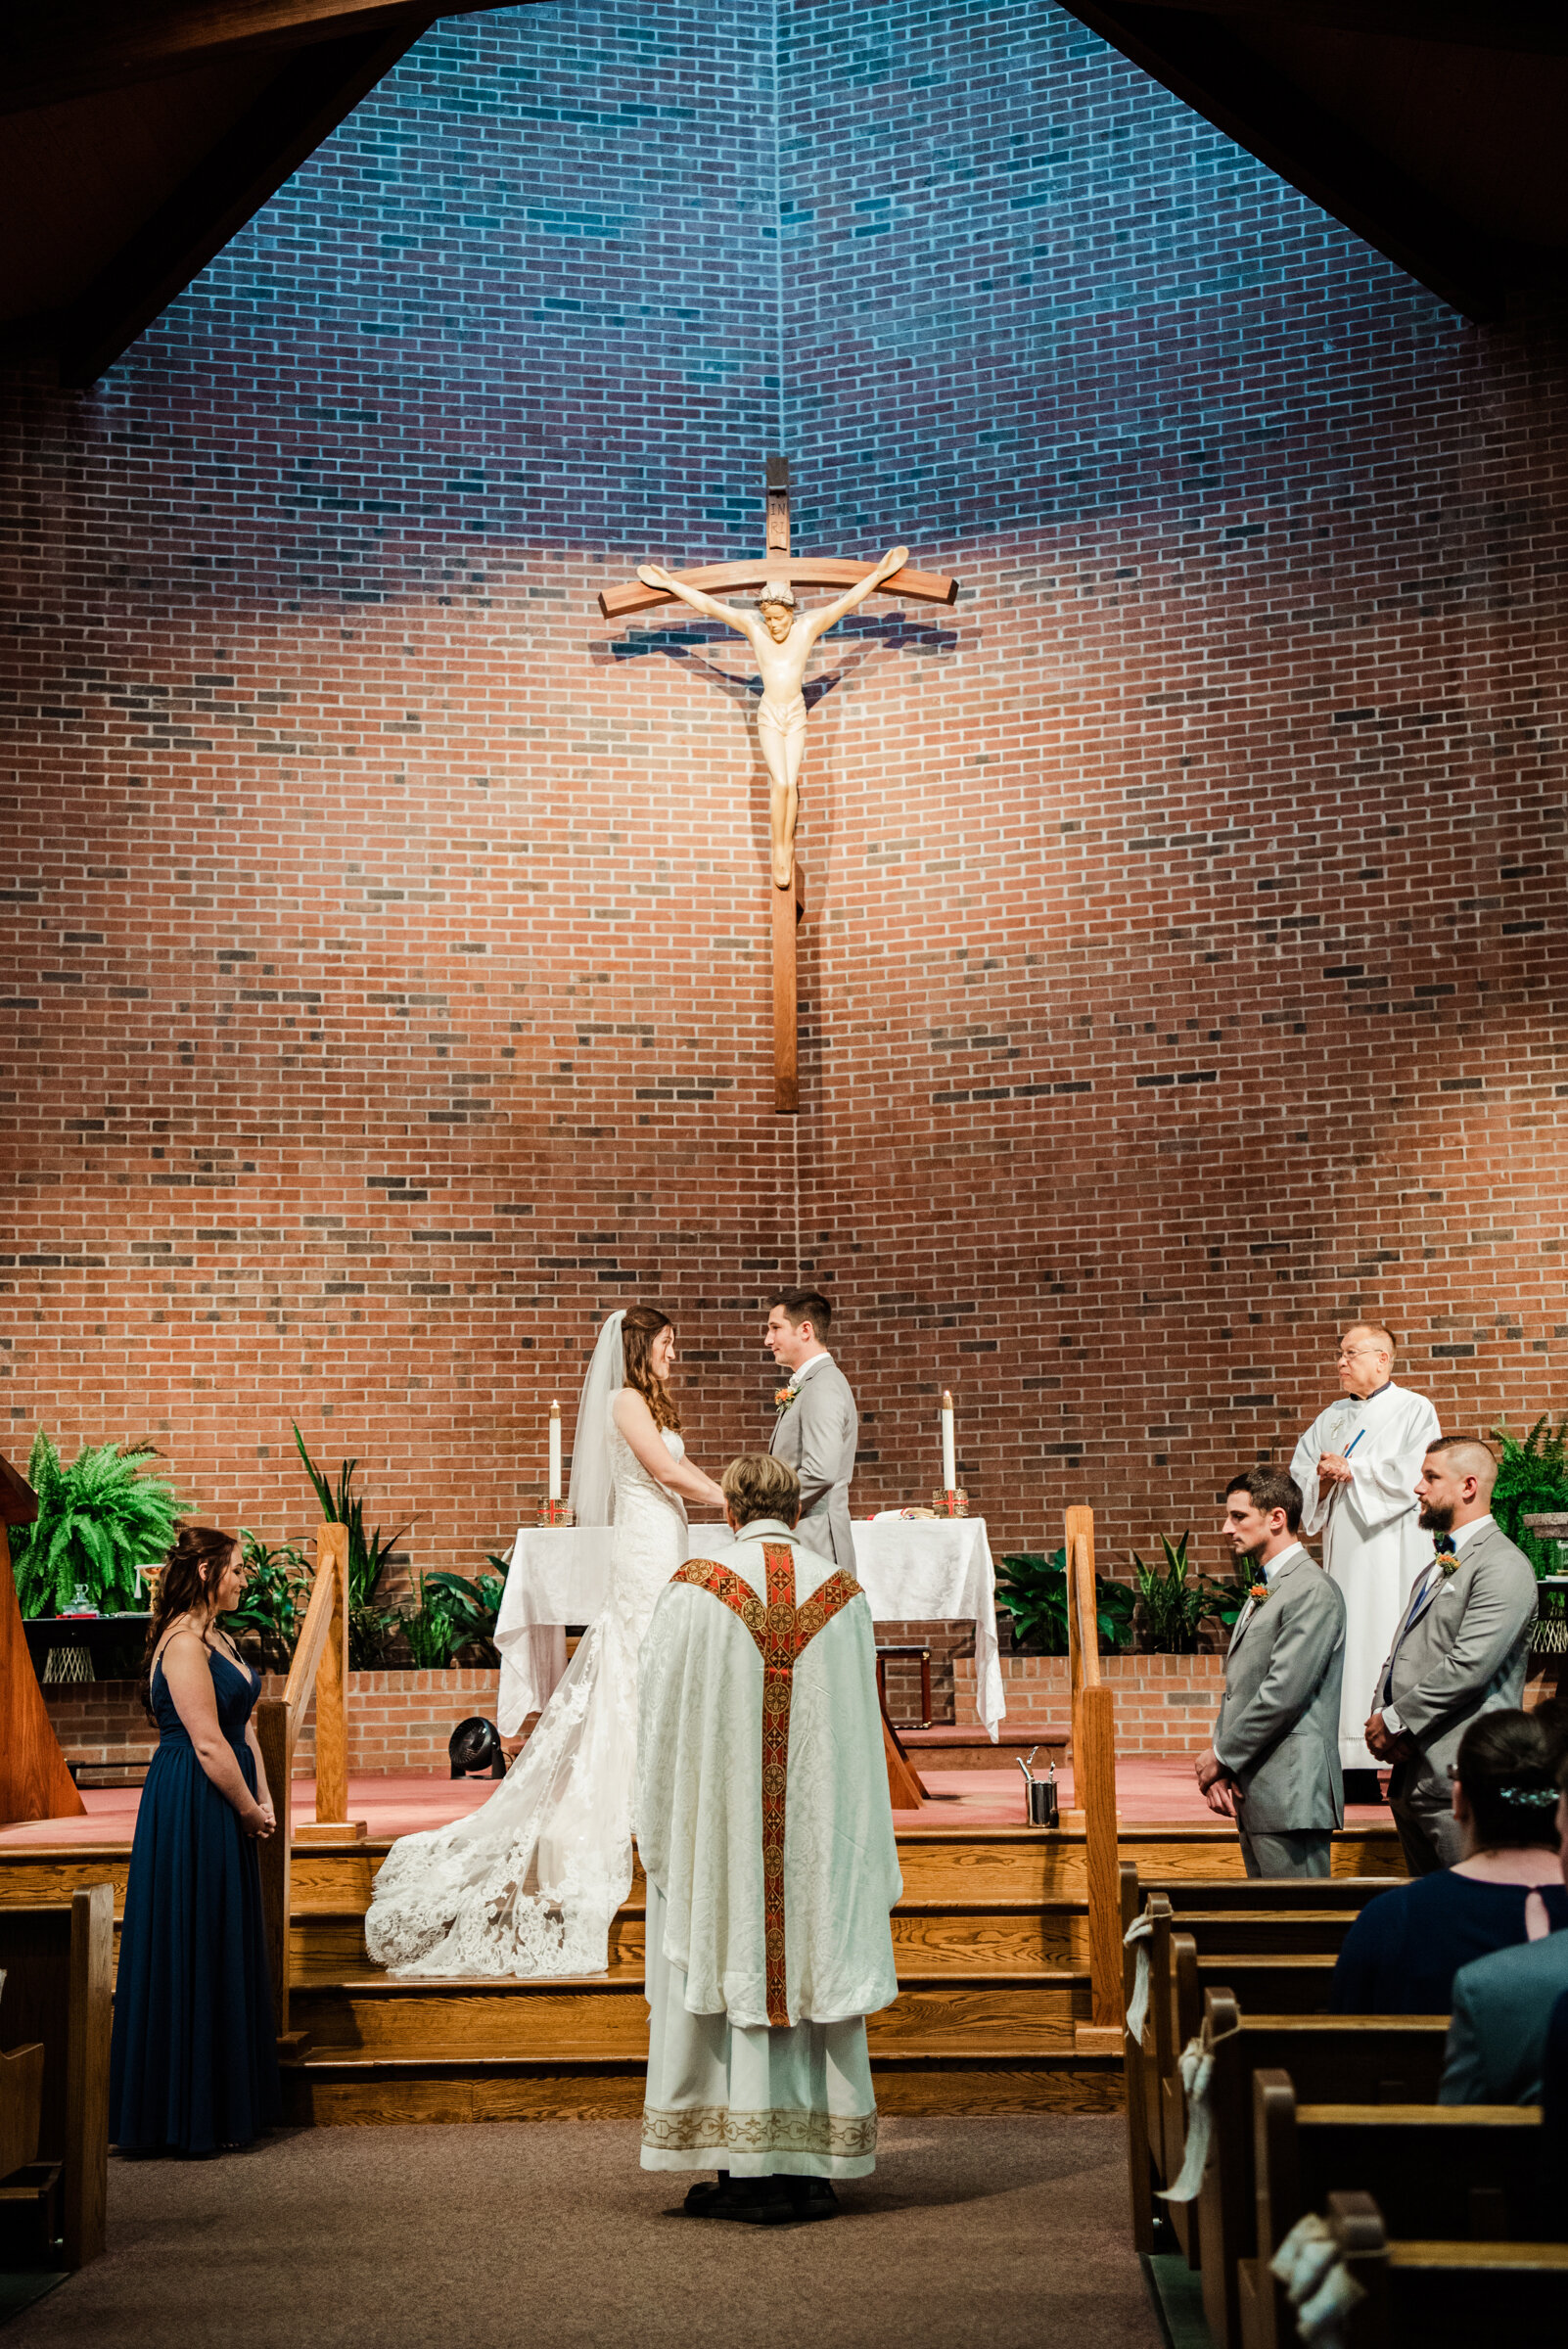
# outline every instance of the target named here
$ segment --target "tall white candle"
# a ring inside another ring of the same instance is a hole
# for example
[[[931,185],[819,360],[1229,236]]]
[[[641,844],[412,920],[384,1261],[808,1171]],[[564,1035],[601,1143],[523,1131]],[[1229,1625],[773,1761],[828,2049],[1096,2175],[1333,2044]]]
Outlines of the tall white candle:
[[[560,1402],[552,1402],[549,1416],[549,1480],[548,1497],[553,1502],[562,1499],[562,1431]]]
[[[942,1396],[943,1490],[950,1492],[956,1489],[954,1415],[952,1397],[949,1391],[944,1390]]]

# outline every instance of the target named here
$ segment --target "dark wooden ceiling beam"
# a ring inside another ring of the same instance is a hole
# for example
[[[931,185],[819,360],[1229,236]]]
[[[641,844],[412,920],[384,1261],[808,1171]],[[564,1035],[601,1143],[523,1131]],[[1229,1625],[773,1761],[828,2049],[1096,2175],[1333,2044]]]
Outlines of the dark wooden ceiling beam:
[[[1568,13],[1559,0],[1144,0],[1149,8],[1255,23],[1274,30],[1316,27],[1529,55],[1568,56]]]
[[[415,0],[167,0],[156,7],[147,0],[13,0],[0,23],[0,112],[16,113],[270,49],[288,50],[396,31],[401,23],[517,4],[517,0],[462,0],[462,5],[417,5]]]
[[[307,47],[287,61],[256,101],[59,320],[56,341],[61,384],[85,389],[102,375],[310,155],[436,20],[436,9],[402,10],[395,25]]]
[[[1063,0],[1072,13],[1224,133],[1462,314],[1481,324],[1502,316],[1510,289],[1538,281],[1545,259],[1480,230],[1399,168],[1384,153],[1304,92],[1228,29],[1220,15],[1153,0]]]

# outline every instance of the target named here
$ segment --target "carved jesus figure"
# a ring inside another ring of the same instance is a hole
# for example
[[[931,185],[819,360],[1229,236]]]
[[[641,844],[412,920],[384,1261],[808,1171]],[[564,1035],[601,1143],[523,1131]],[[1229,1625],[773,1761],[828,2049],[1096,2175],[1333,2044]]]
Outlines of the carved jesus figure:
[[[764,689],[758,715],[759,738],[770,780],[770,863],[773,885],[784,891],[793,886],[800,775],[806,748],[807,711],[803,689],[807,660],[818,639],[908,563],[908,548],[900,546],[891,549],[864,577],[826,605],[807,611],[798,606],[788,581],[768,580],[759,596],[755,612],[713,597],[652,562],[637,567],[640,581],[673,595],[704,616],[720,622],[745,636],[756,653]]]

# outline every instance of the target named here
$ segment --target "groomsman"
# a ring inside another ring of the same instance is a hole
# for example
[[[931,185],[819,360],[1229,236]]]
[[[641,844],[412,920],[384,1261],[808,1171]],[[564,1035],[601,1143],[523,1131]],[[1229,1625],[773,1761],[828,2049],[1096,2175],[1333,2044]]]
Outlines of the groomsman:
[[[1236,1559],[1252,1562],[1253,1589],[1234,1627],[1225,1668],[1225,1686],[1213,1742],[1195,1764],[1198,1782],[1212,1810],[1237,1819],[1247,1874],[1252,1877],[1328,1876],[1332,1829],[1343,1822],[1343,1796],[1337,1741],[1345,1634],[1344,1597],[1296,1538],[1302,1519],[1302,1498],[1293,1481],[1277,1468],[1261,1467],[1239,1473],[1227,1486],[1224,1535]]]
[[[1484,1443],[1451,1437],[1428,1446],[1415,1486],[1420,1528],[1432,1537],[1434,1555],[1418,1579],[1378,1677],[1364,1737],[1374,1756],[1395,1765],[1388,1795],[1409,1871],[1415,1876],[1455,1865],[1463,1856],[1462,1831],[1453,1813],[1448,1769],[1471,1721],[1486,1710],[1520,1706],[1538,1605],[1537,1582],[1529,1560],[1498,1528],[1488,1506],[1498,1471],[1495,1456]]]
[[[857,1448],[858,1420],[854,1396],[825,1344],[833,1309],[816,1291],[791,1287],[775,1293],[763,1340],[789,1380],[775,1392],[775,1423],[769,1452],[797,1471],[802,1491],[799,1538],[810,1548],[853,1575],[855,1563],[848,1496]]]
[[[1322,1536],[1322,1566],[1346,1598],[1346,1641],[1338,1758],[1352,1777],[1347,1799],[1376,1802],[1381,1798],[1374,1764],[1363,1737],[1364,1691],[1389,1644],[1415,1579],[1427,1563],[1427,1547],[1418,1531],[1412,1489],[1425,1448],[1442,1434],[1437,1414],[1429,1400],[1394,1383],[1395,1340],[1379,1322],[1356,1322],[1342,1332],[1336,1363],[1342,1399],[1321,1412],[1298,1442],[1290,1472],[1304,1498],[1303,1536]]]

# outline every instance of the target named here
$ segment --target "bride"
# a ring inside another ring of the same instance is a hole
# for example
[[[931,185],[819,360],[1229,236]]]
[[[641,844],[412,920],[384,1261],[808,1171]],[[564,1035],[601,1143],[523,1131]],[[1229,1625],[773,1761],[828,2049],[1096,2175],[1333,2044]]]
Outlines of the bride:
[[[578,1405],[570,1495],[578,1523],[614,1525],[609,1601],[582,1639],[509,1774],[484,1807],[443,1828],[406,1836],[395,1842],[377,1877],[364,1928],[370,1957],[399,1973],[427,1975],[584,1974],[607,1970],[610,1923],[632,1884],[631,1800],[636,1759],[638,1651],[659,1594],[686,1557],[684,1499],[723,1506],[721,1489],[685,1458],[677,1411],[667,1383],[675,1354],[673,1326],[658,1306],[638,1305],[611,1315],[601,1330]]]

